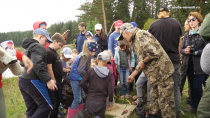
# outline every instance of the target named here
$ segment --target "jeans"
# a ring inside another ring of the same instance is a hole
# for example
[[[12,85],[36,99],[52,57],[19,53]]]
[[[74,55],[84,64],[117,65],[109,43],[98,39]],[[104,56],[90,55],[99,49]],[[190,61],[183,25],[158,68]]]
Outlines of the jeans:
[[[71,106],[71,109],[77,109],[78,105],[83,103],[83,98],[82,100],[83,92],[83,91],[79,84],[80,82],[81,81],[74,80],[70,80],[70,84],[72,88],[74,96],[74,99]]]
[[[120,85],[121,83],[120,92],[120,96],[123,96],[124,94],[124,85],[126,89],[126,94],[129,94],[130,90],[129,85],[127,82],[127,78],[129,75],[129,68],[120,68]]]
[[[179,113],[181,112],[180,108],[181,100],[180,87],[181,83],[180,68],[180,64],[173,64],[175,70],[172,76],[174,81],[174,98],[176,110],[176,117],[179,117]]]
[[[150,102],[150,98],[151,84],[148,82],[146,77],[144,73],[142,72],[138,79],[136,83],[136,88],[138,100],[140,100],[141,101],[143,96],[142,95],[142,89],[145,82],[147,82],[147,101]]]

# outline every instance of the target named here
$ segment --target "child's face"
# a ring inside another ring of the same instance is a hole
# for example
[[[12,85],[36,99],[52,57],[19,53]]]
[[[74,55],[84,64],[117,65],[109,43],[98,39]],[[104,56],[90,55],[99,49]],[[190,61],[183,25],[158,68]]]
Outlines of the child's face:
[[[69,58],[65,58],[65,56],[63,60],[66,62],[67,62],[71,59]]]
[[[88,37],[86,38],[90,40],[91,38],[92,40],[92,36],[85,36]]]
[[[7,44],[8,48],[11,49],[13,48],[13,44],[9,44],[11,43]]]
[[[46,29],[46,25],[42,25],[40,28],[47,30]]]
[[[60,49],[61,49],[61,48],[63,44],[64,43],[58,42],[55,40],[53,42],[55,52],[56,51]]]
[[[126,50],[126,46],[122,47],[119,48],[123,51]]]
[[[39,43],[44,46],[48,40],[44,35],[40,35],[39,39]]]
[[[74,61],[77,55],[78,54],[74,54],[73,52],[72,57],[73,55],[72,61]]]

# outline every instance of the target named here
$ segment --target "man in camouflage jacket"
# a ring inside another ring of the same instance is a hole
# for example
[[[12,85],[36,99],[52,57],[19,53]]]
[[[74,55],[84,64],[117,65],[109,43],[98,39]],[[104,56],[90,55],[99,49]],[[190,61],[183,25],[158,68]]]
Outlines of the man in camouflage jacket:
[[[174,98],[174,82],[172,76],[174,72],[174,67],[170,59],[158,41],[153,35],[146,31],[135,28],[129,23],[125,23],[120,27],[120,31],[121,35],[119,39],[120,40],[125,39],[130,42],[134,50],[137,55],[138,61],[139,62],[137,67],[135,71],[128,77],[127,81],[128,83],[132,82],[134,77],[140,72],[143,71],[152,87],[150,94],[151,98],[149,112],[149,117],[154,118],[158,117],[159,113],[160,109],[161,110],[163,118],[174,118],[176,117],[175,113],[176,113],[175,109]]]

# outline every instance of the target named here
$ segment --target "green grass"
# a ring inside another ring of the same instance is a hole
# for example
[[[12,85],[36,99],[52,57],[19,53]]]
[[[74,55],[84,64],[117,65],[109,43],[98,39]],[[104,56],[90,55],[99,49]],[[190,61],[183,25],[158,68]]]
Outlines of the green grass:
[[[25,112],[26,110],[26,108],[22,95],[19,90],[18,83],[18,78],[16,77],[12,77],[14,78],[4,79],[2,80],[3,84],[3,88],[4,92],[6,105],[7,115],[8,118],[26,118]],[[187,91],[187,84],[185,84],[185,87],[183,93],[181,105],[181,109],[182,111],[186,108],[190,106],[184,103],[186,99],[187,96],[188,98]],[[192,118],[196,117],[196,114],[192,113],[186,113],[182,112],[181,117],[184,118]],[[116,103],[128,104],[129,103],[125,100],[121,100],[120,98],[119,91],[118,89],[118,94],[115,98]],[[134,111],[130,116],[129,118],[138,118],[138,117],[135,112],[135,109]],[[105,116],[105,118],[114,118],[114,116]],[[130,93],[132,96],[135,95],[136,92],[135,91]],[[133,100],[129,99],[130,102]]]

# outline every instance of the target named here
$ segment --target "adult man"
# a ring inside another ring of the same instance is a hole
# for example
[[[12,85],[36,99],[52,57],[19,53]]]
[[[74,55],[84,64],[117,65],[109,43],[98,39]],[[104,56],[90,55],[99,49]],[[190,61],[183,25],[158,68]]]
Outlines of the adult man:
[[[109,36],[108,43],[108,51],[109,49],[112,53],[112,56],[116,55],[115,54],[115,49],[118,45],[118,41],[117,43],[118,38],[120,35],[120,26],[124,23],[120,20],[116,20],[118,21],[115,21],[115,31]]]
[[[174,19],[169,17],[170,12],[169,12],[168,8],[164,7],[161,7],[158,12],[158,15],[157,15],[159,19],[152,23],[150,26],[148,31],[158,40],[165,51],[167,53],[173,64],[175,71],[173,74],[174,84],[174,94],[176,110],[176,117],[178,118],[181,110],[180,109],[181,98],[180,91],[181,78],[180,73],[180,57],[179,52],[181,48],[181,43],[183,42],[179,41],[182,39],[182,32],[181,27],[178,21]]]
[[[80,32],[78,35],[77,33],[75,45],[75,50],[76,48],[79,53],[82,52],[83,45],[85,40],[87,39],[85,35],[86,31],[86,24],[84,22],[80,22],[82,23],[79,23],[78,27],[80,31]]]
[[[143,71],[147,78],[147,79],[152,86],[151,93],[150,91],[151,96],[150,99],[151,99],[149,111],[149,117],[154,118],[158,117],[158,113],[161,109],[163,118],[174,118],[175,116],[174,94],[174,84],[173,80],[172,75],[174,72],[174,68],[172,63],[170,59],[160,44],[157,40],[153,35],[146,31],[135,28],[129,23],[124,23],[120,28],[121,35],[119,39],[120,40],[125,39],[130,42],[136,53],[138,58],[138,66],[137,66],[135,71],[128,77],[127,81],[128,83],[132,82],[134,77],[141,71]]]

